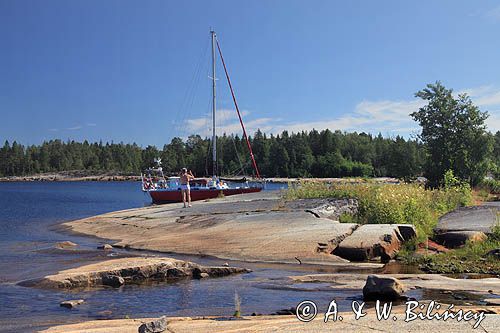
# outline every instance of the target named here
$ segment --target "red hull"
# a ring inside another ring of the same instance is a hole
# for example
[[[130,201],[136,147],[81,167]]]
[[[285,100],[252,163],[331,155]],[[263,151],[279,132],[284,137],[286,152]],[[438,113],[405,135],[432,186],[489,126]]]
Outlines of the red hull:
[[[213,189],[201,190],[195,189],[191,189],[191,200],[193,201],[209,199],[213,198],[217,198],[220,194],[222,192],[224,196],[236,195],[239,194],[260,192],[263,188],[255,187],[249,187],[251,188],[228,189],[221,190]],[[172,191],[152,190],[154,191],[148,191],[152,199],[153,203],[158,204],[167,203],[182,202],[182,195],[180,190]]]

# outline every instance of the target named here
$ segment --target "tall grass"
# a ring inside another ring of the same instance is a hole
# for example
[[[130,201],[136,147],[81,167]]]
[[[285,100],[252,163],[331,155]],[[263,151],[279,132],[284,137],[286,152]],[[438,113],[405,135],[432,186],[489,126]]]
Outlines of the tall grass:
[[[355,184],[343,183],[336,183],[332,184],[321,182],[310,181],[301,183],[297,186],[290,188],[285,195],[285,199],[314,198],[356,198],[359,203],[358,214],[351,220],[361,224],[413,224],[417,231],[417,239],[422,241],[431,236],[433,228],[435,227],[440,216],[460,206],[469,205],[473,199],[469,186],[459,186],[430,190],[416,184],[393,184],[359,183]]]

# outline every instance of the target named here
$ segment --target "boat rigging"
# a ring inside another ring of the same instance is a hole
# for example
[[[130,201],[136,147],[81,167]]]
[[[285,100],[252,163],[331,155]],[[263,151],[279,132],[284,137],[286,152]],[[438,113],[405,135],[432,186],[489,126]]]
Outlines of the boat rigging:
[[[262,190],[262,186],[251,185],[244,176],[243,182],[237,185],[218,177],[217,158],[216,115],[217,111],[216,100],[216,50],[219,54],[230,90],[232,98],[249,152],[252,163],[256,176],[260,179],[260,175],[250,142],[248,138],[230,79],[227,67],[225,63],[220,45],[214,30],[210,31],[212,51],[212,62],[211,64],[212,72],[212,155],[213,165],[211,178],[196,178],[190,181],[192,201],[214,198],[222,195],[224,196],[248,193],[258,192]],[[161,159],[155,159],[156,166],[148,169],[145,173],[141,174],[142,186],[142,190],[149,193],[153,202],[157,204],[175,202],[182,202],[180,177],[165,177],[161,165]]]

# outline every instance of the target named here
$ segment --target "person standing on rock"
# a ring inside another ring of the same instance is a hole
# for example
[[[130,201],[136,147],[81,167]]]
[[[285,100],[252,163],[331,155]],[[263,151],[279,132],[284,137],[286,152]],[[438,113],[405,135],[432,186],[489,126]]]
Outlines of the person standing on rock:
[[[190,180],[194,179],[194,177],[191,171],[187,172],[189,171],[185,168],[182,168],[180,174],[180,178],[181,190],[184,207],[185,209],[186,207],[186,195],[187,197],[188,207],[192,207],[191,206],[190,185],[189,184]]]

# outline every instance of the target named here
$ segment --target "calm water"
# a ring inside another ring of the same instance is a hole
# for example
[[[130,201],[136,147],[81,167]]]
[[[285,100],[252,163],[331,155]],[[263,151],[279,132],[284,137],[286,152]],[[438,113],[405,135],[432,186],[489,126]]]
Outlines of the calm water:
[[[96,238],[75,236],[58,230],[57,225],[61,222],[111,211],[149,205],[150,198],[138,189],[138,182],[31,182],[26,183],[0,183],[0,331],[24,332],[51,325],[93,319],[173,315],[231,315],[234,311],[234,293],[238,293],[241,299],[243,314],[261,313],[266,314],[294,306],[304,299],[313,299],[325,308],[333,297],[346,306],[348,299],[361,297],[360,291],[333,291],[324,284],[291,284],[287,276],[322,271],[326,269],[311,266],[256,264],[232,262],[229,263],[254,269],[252,273],[224,278],[203,280],[190,280],[169,284],[165,283],[145,286],[125,286],[119,289],[104,288],[87,291],[52,291],[16,286],[17,281],[39,277],[64,269],[112,256],[144,255],[144,252],[114,252],[110,254],[96,250],[96,246],[105,241]],[[220,265],[224,260],[175,255],[175,257],[209,265]],[[58,303],[64,300],[84,298],[86,303],[72,310],[61,308]],[[79,245],[75,250],[54,250],[54,243],[67,240],[73,241]],[[275,189],[280,185],[272,184],[267,189]]]

